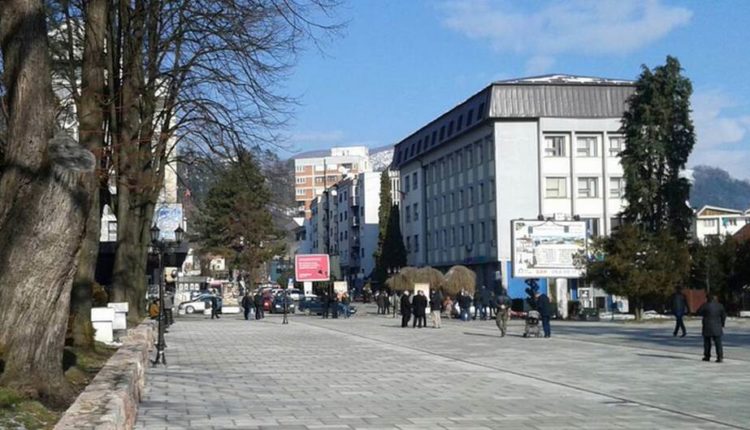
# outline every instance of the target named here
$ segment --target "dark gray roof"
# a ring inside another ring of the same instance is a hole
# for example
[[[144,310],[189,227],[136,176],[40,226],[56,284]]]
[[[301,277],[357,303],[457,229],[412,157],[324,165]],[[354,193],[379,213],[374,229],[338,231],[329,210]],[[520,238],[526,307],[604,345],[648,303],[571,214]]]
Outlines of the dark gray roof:
[[[559,117],[594,118],[616,118],[621,117],[626,108],[626,100],[635,91],[632,85],[610,84],[547,84],[541,85],[503,84],[493,85],[489,116],[494,118]]]

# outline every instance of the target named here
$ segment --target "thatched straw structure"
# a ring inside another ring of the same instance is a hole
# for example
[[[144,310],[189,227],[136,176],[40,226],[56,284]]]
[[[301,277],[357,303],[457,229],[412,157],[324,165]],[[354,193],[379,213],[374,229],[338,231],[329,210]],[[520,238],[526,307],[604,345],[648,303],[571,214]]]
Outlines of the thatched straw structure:
[[[435,290],[442,287],[444,283],[444,278],[441,272],[431,267],[416,268],[412,267],[405,267],[400,270],[400,272],[390,277],[386,282],[387,287],[393,291],[400,292],[407,290],[412,291],[415,283],[426,283],[430,284],[430,289]]]
[[[471,294],[475,291],[476,275],[473,271],[464,266],[457,265],[452,267],[446,274],[443,292],[448,295],[454,296],[458,294],[462,288]]]

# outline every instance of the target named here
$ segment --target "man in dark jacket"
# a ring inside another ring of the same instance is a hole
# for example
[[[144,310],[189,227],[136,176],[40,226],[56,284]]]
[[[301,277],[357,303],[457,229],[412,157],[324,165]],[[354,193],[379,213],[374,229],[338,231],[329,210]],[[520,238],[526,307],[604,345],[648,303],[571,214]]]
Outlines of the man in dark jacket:
[[[244,318],[245,320],[249,320],[250,311],[253,306],[254,308],[254,301],[252,296],[251,296],[249,291],[246,291],[241,303],[244,313]]]
[[[540,294],[538,291],[536,294],[536,300],[537,310],[541,317],[544,334],[544,338],[549,338],[551,335],[550,319],[551,315],[550,302],[548,296],[545,294]]]
[[[501,332],[501,337],[505,337],[507,330],[507,322],[510,317],[511,305],[512,303],[510,297],[506,294],[504,289],[501,286],[501,291],[496,300],[496,324]]]
[[[262,303],[262,295],[260,291],[257,291],[255,295],[254,296],[254,302],[253,302],[255,310],[255,319],[258,320],[262,318],[262,312],[263,308]]]
[[[401,327],[404,328],[408,326],[408,323],[411,317],[411,304],[409,300],[409,292],[405,290],[401,297],[400,302],[400,309],[402,317],[402,323]]]
[[[426,316],[427,298],[422,290],[418,290],[417,295],[415,295],[412,301],[412,305],[414,313],[415,318],[413,324],[413,328],[416,327],[422,328],[424,325],[426,328]]]
[[[479,290],[479,302],[478,306],[480,306],[480,320],[487,320],[487,313],[490,303],[490,292],[485,285],[482,285]],[[476,302],[474,306],[477,306]]]
[[[322,318],[326,319],[329,318],[330,300],[330,298],[328,294],[324,292],[322,296],[321,295],[322,311]]]
[[[723,329],[726,319],[726,312],[723,306],[719,303],[717,295],[712,295],[709,302],[705,303],[698,309],[697,314],[703,317],[702,324],[702,333],[704,340],[704,354],[703,361],[710,361],[711,351],[711,343],[713,339],[715,345],[717,358],[716,362],[723,362],[723,352],[722,343]]]
[[[688,313],[689,309],[686,296],[683,293],[681,287],[677,287],[675,293],[671,297],[672,311],[676,320],[676,324],[673,332],[673,336],[677,336],[678,330],[682,331],[681,337],[686,337],[686,328],[683,319],[684,316]]]

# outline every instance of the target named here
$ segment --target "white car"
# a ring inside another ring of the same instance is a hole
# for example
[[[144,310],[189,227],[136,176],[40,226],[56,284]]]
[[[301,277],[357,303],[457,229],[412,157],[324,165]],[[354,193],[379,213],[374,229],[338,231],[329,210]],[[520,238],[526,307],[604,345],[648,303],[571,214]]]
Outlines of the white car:
[[[297,301],[301,300],[304,295],[303,294],[301,290],[297,289],[289,289],[288,292],[289,296],[293,301]]]
[[[197,312],[202,312],[207,309],[206,302],[210,303],[212,296],[211,294],[202,294],[189,301],[180,303],[178,307],[178,313],[182,313],[184,311],[185,314],[191,314]]]

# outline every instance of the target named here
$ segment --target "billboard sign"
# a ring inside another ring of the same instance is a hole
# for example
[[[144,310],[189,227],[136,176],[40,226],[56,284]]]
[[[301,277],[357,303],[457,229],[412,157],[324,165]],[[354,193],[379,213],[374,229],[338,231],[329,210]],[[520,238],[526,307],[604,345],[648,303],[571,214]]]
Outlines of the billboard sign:
[[[330,281],[330,262],[328,254],[309,254],[307,255],[295,255],[295,278],[296,282],[320,281]]]
[[[513,271],[513,276],[520,278],[579,278],[583,276],[583,268],[577,267],[574,260],[576,255],[585,253],[587,244],[587,226],[585,221],[522,220],[512,220],[511,225],[511,232]]]
[[[160,231],[159,235],[161,240],[172,241],[176,240],[174,231],[179,227],[183,225],[183,209],[182,204],[162,203],[156,204],[155,213],[155,223]]]

